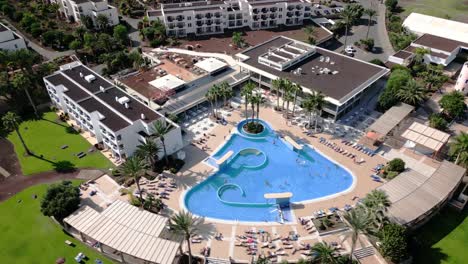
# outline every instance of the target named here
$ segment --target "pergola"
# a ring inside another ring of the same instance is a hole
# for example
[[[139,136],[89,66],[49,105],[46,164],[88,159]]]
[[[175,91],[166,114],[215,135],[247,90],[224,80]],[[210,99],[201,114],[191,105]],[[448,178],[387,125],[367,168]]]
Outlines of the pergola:
[[[426,125],[415,122],[402,134],[402,137],[410,141],[432,150],[436,153],[448,142],[450,135],[446,133],[436,129],[430,127]]]
[[[71,227],[77,231],[83,241],[92,240],[97,241],[101,252],[111,254],[118,250],[122,263],[126,262],[124,255],[152,263],[168,264],[173,262],[178,249],[179,249],[180,243],[159,237],[166,226],[167,218],[135,207],[125,202],[117,200],[102,212],[99,212],[88,206],[83,206],[68,217],[64,219],[67,227]],[[103,245],[111,248],[113,252],[104,252]]]
[[[388,110],[373,123],[368,129],[368,131],[378,133],[380,137],[384,137],[394,128],[410,114],[414,109],[414,107],[410,105],[404,103],[400,103],[400,104],[392,107]]]

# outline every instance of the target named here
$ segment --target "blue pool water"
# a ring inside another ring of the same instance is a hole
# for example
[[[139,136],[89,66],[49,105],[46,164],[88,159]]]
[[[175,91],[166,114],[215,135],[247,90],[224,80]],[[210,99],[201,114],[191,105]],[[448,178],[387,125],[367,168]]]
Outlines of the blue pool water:
[[[339,165],[334,163],[307,145],[301,151],[293,150],[291,145],[278,137],[268,124],[262,121],[267,130],[259,136],[249,135],[242,130],[243,121],[238,126],[238,130],[210,159],[209,164],[213,164],[230,150],[234,153],[219,170],[202,182],[190,189],[185,196],[185,205],[190,212],[201,216],[226,220],[253,221],[279,221],[279,215],[275,201],[264,199],[264,193],[292,192],[291,202],[298,202],[315,199],[335,194],[346,190],[352,186],[353,178],[349,172]],[[291,215],[288,209],[283,209],[284,219],[291,221]]]

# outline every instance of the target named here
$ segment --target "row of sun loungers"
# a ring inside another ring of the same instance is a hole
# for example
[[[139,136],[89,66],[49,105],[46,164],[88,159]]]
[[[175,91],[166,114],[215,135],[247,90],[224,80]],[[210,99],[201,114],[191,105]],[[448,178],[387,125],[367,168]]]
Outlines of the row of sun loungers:
[[[360,144],[351,142],[346,140],[342,140],[342,144],[343,143],[348,146],[350,146],[357,150],[362,152],[367,155],[373,157],[375,154],[375,152]]]
[[[331,148],[337,152],[344,155],[345,156],[353,159],[356,158],[356,155],[340,147],[335,143],[329,141],[322,137],[319,140],[319,142]]]

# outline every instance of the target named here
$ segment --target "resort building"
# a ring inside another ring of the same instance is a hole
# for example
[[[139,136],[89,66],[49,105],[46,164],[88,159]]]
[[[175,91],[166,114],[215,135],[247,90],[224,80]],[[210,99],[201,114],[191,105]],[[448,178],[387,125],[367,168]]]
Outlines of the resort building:
[[[233,88],[240,87],[243,83],[249,79],[248,74],[242,73],[236,68],[231,67],[225,62],[219,59],[213,58],[196,58],[192,56],[173,54],[159,54],[156,52],[144,53],[144,56],[153,62],[149,70],[133,72],[115,79],[115,82],[121,86],[130,94],[151,108],[155,109],[163,113],[180,114],[188,110],[206,102],[206,92],[215,84],[219,84],[226,81]]]
[[[466,94],[468,93],[468,62],[465,62],[461,70],[456,82],[455,86],[455,90],[460,92]]]
[[[116,200],[107,208],[99,212],[87,205],[83,206],[66,218],[64,220],[64,224],[68,232],[69,232],[88,245],[98,248],[100,252],[123,263],[148,263],[167,264],[174,263],[175,257],[179,250],[180,242],[166,231],[167,218],[138,208],[126,202]]]
[[[245,27],[254,30],[273,28],[281,26],[293,26],[302,25],[305,19],[311,19],[312,3],[304,0],[285,0],[281,1],[267,0],[246,0],[210,1],[206,1],[162,4],[160,9],[148,11],[147,15],[150,21],[159,20],[163,22],[166,26],[168,35],[182,37],[191,34],[199,35],[220,34],[227,30],[234,30]]]
[[[419,36],[425,34],[429,34],[443,38],[461,42],[468,42],[468,24],[460,22],[422,14],[416,13],[411,13],[405,20],[403,23],[404,27],[411,32]]]
[[[335,52],[282,36],[279,36],[244,51],[236,55],[242,72],[249,73],[251,79],[262,87],[268,89],[274,89],[271,81],[280,78],[288,79],[302,87],[304,94],[315,92],[322,92],[326,97],[326,103],[323,109],[323,116],[335,119],[340,118],[361,103],[361,98],[373,90],[373,84],[389,72],[386,68],[343,55]]]
[[[430,34],[427,33],[422,35],[414,41],[406,48],[397,52],[389,57],[388,61],[397,64],[407,66],[412,62],[417,48],[423,48],[429,51],[429,53],[424,55],[424,62],[427,63],[439,64],[447,67],[457,56],[461,52],[464,50],[468,50],[468,38],[463,42]]]
[[[81,22],[83,16],[88,16],[92,19],[95,26],[97,26],[96,22],[98,15],[103,15],[107,17],[109,25],[112,26],[119,24],[118,11],[114,6],[109,5],[107,0],[51,0],[51,2],[56,3],[60,5],[60,11],[68,21],[73,22]]]
[[[149,136],[153,134],[152,125],[159,120],[173,127],[165,136],[166,153],[171,154],[183,147],[180,127],[159,113],[137,100],[84,65],[80,62],[73,62],[61,66],[59,70],[51,75],[44,78],[48,93],[53,104],[69,116],[77,125],[81,129],[89,133],[99,144],[103,144],[104,148],[111,151],[113,157],[119,160],[131,156],[138,146],[147,140]]]
[[[27,48],[24,39],[15,32],[1,23],[0,24],[0,50],[8,50],[10,51]]]

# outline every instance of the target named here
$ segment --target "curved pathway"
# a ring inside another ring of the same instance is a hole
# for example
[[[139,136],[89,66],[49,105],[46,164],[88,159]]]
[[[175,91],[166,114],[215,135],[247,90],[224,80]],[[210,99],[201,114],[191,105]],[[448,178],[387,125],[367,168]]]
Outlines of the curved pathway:
[[[24,176],[21,171],[19,163],[12,144],[7,140],[3,138],[0,138],[0,165],[8,171],[11,175],[10,177],[6,178],[0,177],[0,202],[1,202],[9,198],[23,190],[34,185],[45,183],[51,183],[62,180],[77,179],[82,178],[80,174],[81,170],[77,169],[76,171],[68,173],[60,173],[53,171],[44,172],[28,176]]]

